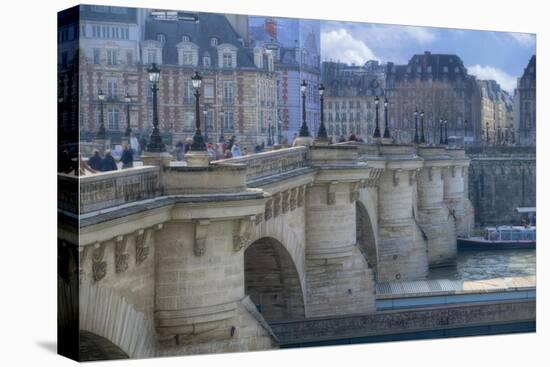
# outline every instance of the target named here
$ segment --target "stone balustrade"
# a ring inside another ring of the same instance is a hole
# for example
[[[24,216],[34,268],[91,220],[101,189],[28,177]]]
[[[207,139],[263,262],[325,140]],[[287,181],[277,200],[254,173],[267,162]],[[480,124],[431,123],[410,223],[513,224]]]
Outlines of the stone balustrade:
[[[160,192],[160,171],[159,167],[146,166],[117,171],[106,172],[80,177],[80,214],[112,207],[123,204],[151,198],[158,196]]]
[[[242,164],[246,165],[246,178],[247,182],[271,176],[283,174],[288,172],[308,166],[307,154],[308,148],[302,146],[259,153],[247,156],[226,159],[213,162],[214,165],[223,164]]]

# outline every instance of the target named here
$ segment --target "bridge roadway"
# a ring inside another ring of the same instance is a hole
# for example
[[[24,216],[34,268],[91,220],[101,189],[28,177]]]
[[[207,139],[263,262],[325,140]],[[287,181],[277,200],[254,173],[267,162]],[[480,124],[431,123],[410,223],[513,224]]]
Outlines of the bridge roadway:
[[[206,166],[177,166],[161,157],[152,165],[79,177],[58,174],[60,253],[70,257],[60,269],[65,281],[77,283],[76,300],[80,329],[109,340],[131,358],[172,355],[270,349],[278,347],[280,340],[286,340],[278,324],[287,320],[300,320],[304,323],[325,318],[361,317],[371,321],[373,330],[394,318],[406,311],[381,309],[400,307],[401,297],[418,303],[414,296],[385,294],[384,283],[424,280],[430,267],[452,262],[456,256],[456,235],[466,233],[473,222],[473,210],[466,196],[469,161],[463,150],[444,147],[385,144],[339,144],[295,147],[214,162]],[[442,320],[446,308],[460,311],[457,317],[473,307],[489,318],[478,322],[511,322],[516,308],[519,322],[530,318],[532,299],[474,304],[448,304],[408,310],[412,329],[423,311],[426,319]],[[255,309],[260,303],[262,314]],[[404,315],[400,322],[409,322]]]

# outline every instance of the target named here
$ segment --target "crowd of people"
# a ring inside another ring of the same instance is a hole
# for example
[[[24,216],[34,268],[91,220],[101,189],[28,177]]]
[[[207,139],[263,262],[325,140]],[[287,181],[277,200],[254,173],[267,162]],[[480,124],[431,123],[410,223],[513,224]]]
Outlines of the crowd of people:
[[[82,157],[80,161],[81,171],[86,170],[93,173],[102,172],[115,171],[119,169],[115,158],[110,149],[106,149],[104,154],[102,157],[98,149],[94,149],[93,154],[86,162]],[[124,143],[122,153],[119,160],[121,164],[122,169],[125,169],[133,167],[134,159],[134,150],[126,143]]]
[[[230,139],[224,142],[214,143],[207,143],[206,146],[210,161],[246,156],[250,154],[247,147],[242,147],[236,136],[232,135]],[[95,149],[92,156],[85,160],[82,156],[80,159],[80,171],[83,172],[87,171],[92,173],[114,171],[119,169],[119,164],[117,164],[117,160],[110,149],[106,149],[103,155],[100,154],[99,150]],[[121,169],[126,169],[134,166],[134,157],[136,153],[128,143],[123,143],[122,150],[117,156]],[[179,141],[175,144],[173,152],[177,161],[184,161],[184,157],[191,149],[193,142],[192,137],[183,141]],[[363,142],[361,138],[352,132],[348,139],[343,134],[339,137],[338,142],[354,141]],[[263,142],[255,145],[253,153],[259,153],[265,150],[265,143]],[[289,146],[288,141],[285,137],[280,145],[285,146]],[[298,135],[294,134],[291,145],[294,146]],[[146,141],[142,141],[139,145],[146,146]],[[332,144],[332,138],[328,138]]]
[[[249,155],[248,147],[242,147],[234,134],[227,142],[211,143],[207,143],[206,146],[210,161],[237,157]],[[193,139],[189,138],[184,141],[178,141],[175,146],[175,152],[176,160],[180,161],[184,160],[185,154],[190,150],[193,143]],[[258,153],[265,149],[264,143],[260,144],[257,144],[253,152]]]

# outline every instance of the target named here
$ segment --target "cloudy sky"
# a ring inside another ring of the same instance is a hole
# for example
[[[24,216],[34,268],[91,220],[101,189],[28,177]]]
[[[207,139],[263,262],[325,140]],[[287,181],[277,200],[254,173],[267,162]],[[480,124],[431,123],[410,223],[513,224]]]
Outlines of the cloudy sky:
[[[476,75],[480,79],[494,79],[507,91],[512,92],[516,85],[517,77],[521,76],[530,58],[535,52],[535,36],[531,34],[421,27],[329,21],[321,21],[321,41],[322,59],[360,64],[368,60],[375,59],[384,63],[390,61],[400,64],[407,63],[413,54],[425,52],[456,54],[461,57],[470,74]]]

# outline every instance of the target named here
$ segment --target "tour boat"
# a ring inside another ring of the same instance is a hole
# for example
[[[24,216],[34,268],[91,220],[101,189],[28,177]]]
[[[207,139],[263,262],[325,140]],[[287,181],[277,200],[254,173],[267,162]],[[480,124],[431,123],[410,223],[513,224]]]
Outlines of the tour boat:
[[[532,249],[536,248],[536,226],[499,226],[497,227],[487,227],[485,230],[485,237],[478,237],[458,238],[457,241],[458,250],[488,250],[519,249]]]

